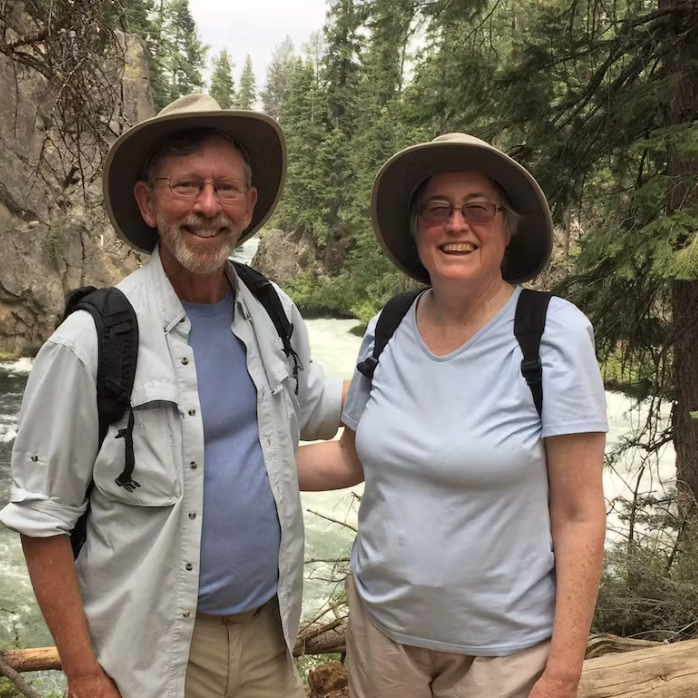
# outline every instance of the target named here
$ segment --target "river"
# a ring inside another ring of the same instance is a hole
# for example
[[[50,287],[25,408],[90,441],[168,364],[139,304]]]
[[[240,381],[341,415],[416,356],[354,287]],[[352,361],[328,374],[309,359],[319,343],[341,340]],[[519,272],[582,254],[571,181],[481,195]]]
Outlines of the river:
[[[16,633],[24,645],[37,646],[53,644],[36,605],[26,571],[18,536],[0,526],[0,646],[12,640]],[[333,559],[347,555],[353,537],[353,531],[321,517],[345,521],[352,525],[356,523],[355,497],[347,490],[327,493],[304,493],[302,497],[305,514],[307,546],[306,555],[308,559]],[[10,487],[10,455],[15,436],[22,392],[31,368],[31,359],[22,359],[15,362],[0,364],[0,508],[8,501]],[[352,320],[312,319],[307,322],[314,358],[323,365],[328,375],[351,376],[361,339],[350,331],[356,326]],[[607,392],[607,401],[611,428],[608,439],[609,453],[621,440],[634,436],[644,417],[647,407],[619,393]],[[612,502],[623,496],[629,497],[641,462],[641,450],[629,450],[614,469],[607,468],[604,475],[604,488],[607,501]],[[332,584],[327,581],[332,571],[328,564],[308,565],[304,609],[306,616],[311,617],[332,591]],[[640,488],[642,492],[660,493],[675,478],[673,449],[668,444],[651,468],[647,469]],[[623,534],[623,524],[612,510],[608,524],[608,541],[616,540]],[[256,246],[253,241],[239,257],[248,262]]]

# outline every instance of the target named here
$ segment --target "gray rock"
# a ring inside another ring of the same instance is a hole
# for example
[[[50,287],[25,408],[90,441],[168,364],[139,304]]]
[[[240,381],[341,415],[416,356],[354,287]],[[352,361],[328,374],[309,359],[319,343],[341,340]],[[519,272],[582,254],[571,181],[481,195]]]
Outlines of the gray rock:
[[[293,277],[315,265],[316,249],[312,241],[294,232],[287,233],[279,229],[272,229],[261,234],[259,246],[252,265],[283,289]]]

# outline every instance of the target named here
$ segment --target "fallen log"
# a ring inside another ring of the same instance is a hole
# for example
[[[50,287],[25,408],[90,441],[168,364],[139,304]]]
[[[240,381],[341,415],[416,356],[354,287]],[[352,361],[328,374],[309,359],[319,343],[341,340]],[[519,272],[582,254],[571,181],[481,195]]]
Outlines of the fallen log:
[[[637,698],[648,696],[655,698],[693,698],[698,695],[698,640],[691,640],[642,649],[622,654],[615,654],[585,661],[578,698]]]
[[[310,655],[329,654],[344,654],[346,650],[346,639],[347,617],[345,616],[326,624],[311,626],[302,630],[299,634],[294,649],[294,656],[298,657]]]
[[[607,635],[589,637],[588,651],[595,657],[586,659],[578,698],[638,698],[650,695],[654,698],[692,698],[698,695],[698,639],[670,644],[654,643],[649,647],[647,641],[633,640]],[[326,626],[306,629],[293,649],[296,656],[307,654],[340,653],[344,651],[344,636],[346,619],[341,618]],[[18,673],[41,670],[60,669],[60,660],[55,648],[35,648],[31,649],[0,651],[0,660]]]

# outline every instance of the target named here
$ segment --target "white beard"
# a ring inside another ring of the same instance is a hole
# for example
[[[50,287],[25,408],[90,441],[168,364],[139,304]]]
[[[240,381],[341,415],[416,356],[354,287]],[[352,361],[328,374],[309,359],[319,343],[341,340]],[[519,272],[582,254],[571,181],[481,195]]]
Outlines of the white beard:
[[[214,273],[223,267],[226,263],[239,238],[241,231],[236,229],[228,217],[222,213],[211,219],[204,219],[194,214],[188,216],[169,225],[164,224],[158,211],[157,218],[158,229],[162,243],[182,266],[192,273],[204,275]],[[210,249],[199,249],[191,244],[191,234],[182,229],[186,226],[194,231],[203,228],[207,230],[226,228],[223,232],[218,233],[218,244]]]

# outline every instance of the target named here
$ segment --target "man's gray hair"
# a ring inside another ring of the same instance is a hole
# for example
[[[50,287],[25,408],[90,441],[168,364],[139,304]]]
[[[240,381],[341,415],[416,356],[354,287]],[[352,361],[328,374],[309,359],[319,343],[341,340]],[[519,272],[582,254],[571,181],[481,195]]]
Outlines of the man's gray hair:
[[[496,192],[499,200],[499,204],[502,208],[502,214],[504,231],[513,238],[523,217],[514,208],[504,188],[496,181],[488,177]],[[420,183],[416,189],[410,201],[409,210],[410,234],[415,238],[418,228],[419,214],[419,210],[423,196],[429,184],[431,176]]]
[[[221,129],[211,128],[200,128],[180,131],[159,140],[149,154],[144,163],[140,179],[152,185],[165,159],[171,156],[187,156],[198,152],[206,142],[212,139],[220,139],[233,147],[242,159],[246,186],[250,187],[252,183],[252,171],[248,154],[238,141],[227,132]]]

